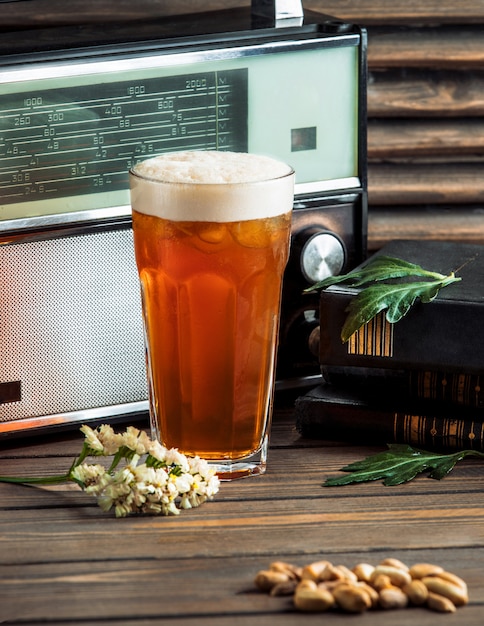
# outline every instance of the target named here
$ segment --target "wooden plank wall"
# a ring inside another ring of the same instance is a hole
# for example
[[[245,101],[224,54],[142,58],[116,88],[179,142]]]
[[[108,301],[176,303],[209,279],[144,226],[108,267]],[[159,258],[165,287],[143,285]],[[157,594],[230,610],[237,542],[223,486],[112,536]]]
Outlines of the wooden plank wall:
[[[397,237],[442,239],[484,243],[484,0],[305,0],[304,7],[366,26],[369,38],[368,141],[369,173],[369,250],[376,250],[386,242]],[[246,5],[249,1],[223,0],[135,0],[52,0],[3,3],[0,31],[40,26],[98,23],[103,20],[121,22]]]
[[[456,240],[484,244],[484,2],[480,0],[424,0],[311,0],[307,6],[368,27],[368,56],[369,75],[368,96],[369,220],[369,250],[377,249],[387,241],[399,237]]]

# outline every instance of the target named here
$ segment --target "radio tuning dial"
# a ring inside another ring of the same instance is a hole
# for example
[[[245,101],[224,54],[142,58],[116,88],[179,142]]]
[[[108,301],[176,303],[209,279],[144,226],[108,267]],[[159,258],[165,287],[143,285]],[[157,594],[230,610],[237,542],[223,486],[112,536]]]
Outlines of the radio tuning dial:
[[[324,279],[341,273],[344,266],[346,257],[344,244],[336,235],[328,231],[324,231],[314,232],[311,228],[309,233],[301,233],[302,236],[306,235],[306,240],[300,252],[300,265],[303,276],[311,285]]]

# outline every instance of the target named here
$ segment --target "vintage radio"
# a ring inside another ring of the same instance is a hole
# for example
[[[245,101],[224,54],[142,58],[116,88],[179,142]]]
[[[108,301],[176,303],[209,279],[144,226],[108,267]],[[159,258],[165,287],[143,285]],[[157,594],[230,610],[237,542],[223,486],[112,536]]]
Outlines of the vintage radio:
[[[303,13],[299,3],[277,3],[253,2],[253,6],[124,26],[44,29],[29,33],[3,33],[0,49],[0,435],[29,433],[39,428],[68,426],[84,422],[121,419],[148,412],[140,299],[132,242],[127,171],[135,162],[158,153],[183,149],[215,149],[264,153],[290,163],[297,172],[291,255],[284,287],[277,383],[280,388],[305,384],[320,372],[307,348],[307,337],[317,322],[318,298],[303,294],[304,288],[323,276],[340,272],[360,262],[365,254],[367,185],[366,180],[366,33],[359,27],[316,13]]]

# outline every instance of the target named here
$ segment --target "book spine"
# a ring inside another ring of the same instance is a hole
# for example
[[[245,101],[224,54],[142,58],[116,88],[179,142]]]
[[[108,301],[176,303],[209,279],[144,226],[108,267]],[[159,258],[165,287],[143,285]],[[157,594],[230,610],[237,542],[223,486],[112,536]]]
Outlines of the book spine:
[[[424,304],[418,301],[400,322],[392,324],[387,321],[384,310],[353,334],[345,344],[341,339],[341,331],[346,318],[348,306],[357,290],[335,286],[320,292],[320,331],[319,362],[324,366],[331,365],[398,369],[440,370],[480,374],[484,373],[484,346],[482,336],[482,321],[484,314],[484,303],[461,303],[439,300]]]
[[[374,394],[387,395],[396,393],[405,395],[412,400],[430,400],[440,404],[451,404],[464,407],[484,408],[484,375],[470,373],[448,372],[425,370],[384,370],[372,368],[342,367],[321,367],[323,377],[327,382],[350,388],[356,388],[366,395]]]
[[[479,408],[484,406],[484,390],[482,386],[484,382],[483,375],[452,372],[416,371],[410,371],[408,374],[408,382],[409,394],[418,399],[434,400],[438,402],[449,402],[459,405]]]
[[[457,419],[420,415],[414,415],[396,412],[393,416],[392,426],[393,430],[393,442],[407,443],[416,447],[425,448],[454,449],[476,449],[482,451],[484,447],[484,421]]]
[[[320,399],[314,400],[303,397],[297,400],[295,410],[297,431],[304,437],[372,445],[381,445],[391,443],[404,443],[419,448],[431,450],[451,451],[462,449],[472,449],[484,451],[484,413],[481,418],[477,414],[475,419],[424,414],[414,412],[396,411],[360,406],[354,404],[350,406],[346,403],[326,402]]]

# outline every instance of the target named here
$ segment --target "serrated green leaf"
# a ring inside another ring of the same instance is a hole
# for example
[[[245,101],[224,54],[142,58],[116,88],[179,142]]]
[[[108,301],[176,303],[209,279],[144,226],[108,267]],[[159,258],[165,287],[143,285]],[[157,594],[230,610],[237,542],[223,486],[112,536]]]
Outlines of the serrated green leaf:
[[[480,456],[482,454],[477,451],[461,451],[441,458],[438,466],[434,467],[431,473],[430,472],[430,477],[439,480],[445,477],[453,468],[457,462],[470,455],[474,452],[476,456]]]
[[[396,323],[405,316],[418,298],[424,303],[430,303],[442,288],[454,282],[461,280],[452,273],[448,276],[427,270],[418,265],[399,258],[382,255],[376,255],[365,265],[346,274],[329,277],[304,291],[308,292],[324,289],[332,285],[343,283],[353,287],[361,287],[367,284],[352,300],[347,310],[348,314],[341,332],[341,338],[344,343],[358,330],[383,310],[387,310],[386,318],[389,323]],[[418,277],[424,277],[432,279],[425,281],[407,280]],[[403,278],[406,282],[395,282]]]
[[[484,453],[474,450],[467,450],[446,454],[417,449],[405,444],[387,444],[388,450],[366,458],[346,466],[340,470],[349,473],[342,477],[328,478],[324,486],[342,486],[355,483],[383,480],[383,484],[387,486],[395,486],[412,480],[420,473],[431,470],[428,477],[440,480],[446,476],[454,467],[457,462],[468,456],[473,456],[484,458]]]
[[[334,284],[345,283],[355,287],[374,282],[406,277],[429,277],[440,280],[446,277],[439,273],[429,271],[416,264],[406,261],[402,259],[385,255],[377,255],[361,268],[353,270],[348,273],[329,277],[319,282],[304,291],[309,292],[324,289]]]
[[[344,343],[358,330],[382,311],[387,309],[386,318],[389,323],[395,323],[401,320],[408,312],[418,298],[424,303],[432,302],[442,287],[461,279],[452,274],[442,280],[426,281],[418,281],[406,283],[382,283],[370,286],[358,293],[351,301],[346,310],[348,314],[341,332],[341,338]]]
[[[379,255],[372,258],[363,268],[364,282],[358,279],[358,283],[354,283],[354,285],[388,280],[391,279],[407,277],[425,277],[440,280],[444,279],[445,275],[427,270],[418,265],[399,258],[383,255]]]

